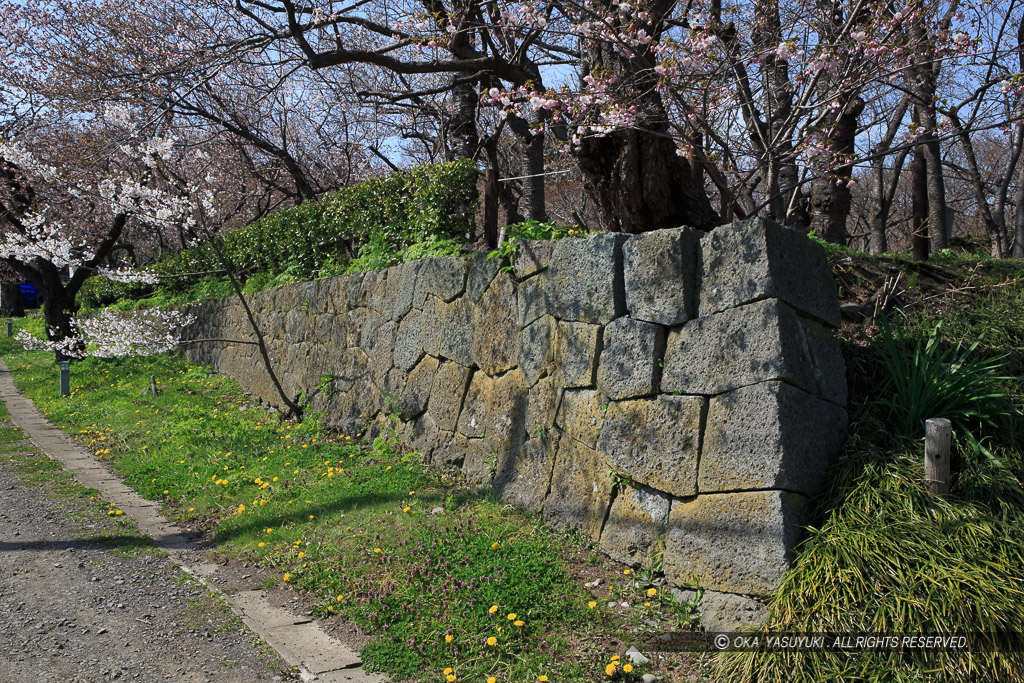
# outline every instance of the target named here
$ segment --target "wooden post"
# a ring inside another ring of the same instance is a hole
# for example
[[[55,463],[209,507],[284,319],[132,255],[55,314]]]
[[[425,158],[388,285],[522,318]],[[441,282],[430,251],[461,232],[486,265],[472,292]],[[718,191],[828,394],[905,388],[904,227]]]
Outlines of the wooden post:
[[[945,496],[949,494],[951,430],[951,422],[944,418],[934,418],[926,420],[925,451],[925,474],[928,487],[931,493],[935,495]]]

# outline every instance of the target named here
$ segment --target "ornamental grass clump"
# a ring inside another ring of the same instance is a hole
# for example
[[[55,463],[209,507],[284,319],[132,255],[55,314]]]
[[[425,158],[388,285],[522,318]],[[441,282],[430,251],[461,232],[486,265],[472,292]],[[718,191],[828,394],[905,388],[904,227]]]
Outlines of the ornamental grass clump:
[[[927,492],[918,459],[900,456],[885,461],[865,453],[845,459],[836,474],[834,487],[827,499],[835,502],[797,550],[797,562],[769,603],[770,617],[757,633],[806,633],[902,635],[940,634],[969,636],[971,651],[878,652],[728,652],[716,656],[716,680],[736,682],[846,681],[895,682],[931,680],[950,681],[1014,681],[1024,669],[1024,654],[1010,650],[1024,621],[1024,506],[999,507],[982,500],[936,498]],[[1005,470],[984,460],[993,477],[1008,477]],[[1019,453],[1011,465],[1020,474]]]
[[[1022,413],[1014,403],[1010,383],[1019,379],[1004,375],[1005,355],[985,356],[980,349],[982,338],[966,345],[963,340],[953,345],[942,339],[940,322],[925,336],[910,340],[896,333],[884,317],[880,323],[880,332],[870,342],[888,372],[875,403],[887,412],[886,421],[898,436],[914,439],[923,436],[925,419],[946,418],[953,422],[954,429],[976,449],[991,454],[984,444],[986,438],[1010,445],[1015,443]]]

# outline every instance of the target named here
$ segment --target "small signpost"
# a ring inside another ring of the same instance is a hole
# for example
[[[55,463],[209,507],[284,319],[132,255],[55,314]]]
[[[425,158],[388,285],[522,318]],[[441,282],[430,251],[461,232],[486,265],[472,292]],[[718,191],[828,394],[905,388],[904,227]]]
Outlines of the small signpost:
[[[949,494],[951,434],[951,424],[950,420],[943,418],[926,419],[925,452],[925,477],[930,492],[934,495],[945,496]]]

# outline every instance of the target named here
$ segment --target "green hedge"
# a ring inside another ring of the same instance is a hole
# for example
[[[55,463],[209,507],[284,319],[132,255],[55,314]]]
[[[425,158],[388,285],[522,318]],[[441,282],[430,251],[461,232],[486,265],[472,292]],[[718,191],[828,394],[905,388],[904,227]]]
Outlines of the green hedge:
[[[371,179],[324,196],[320,201],[306,203],[271,215],[229,233],[219,240],[225,254],[236,271],[247,274],[289,271],[304,277],[312,277],[329,262],[346,262],[357,257],[362,247],[374,240],[384,240],[396,251],[432,237],[461,240],[466,233],[472,232],[477,198],[477,171],[472,161],[464,160],[445,164],[426,166]],[[151,268],[162,277],[221,270],[221,265],[210,245],[201,245],[159,262]],[[179,290],[191,286],[192,278],[173,277],[165,280],[163,286]]]

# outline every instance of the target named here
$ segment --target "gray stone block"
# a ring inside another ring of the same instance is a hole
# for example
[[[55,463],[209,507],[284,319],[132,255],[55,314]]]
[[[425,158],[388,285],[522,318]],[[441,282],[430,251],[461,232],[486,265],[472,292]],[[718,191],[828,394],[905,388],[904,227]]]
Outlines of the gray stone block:
[[[471,438],[483,438],[491,450],[501,453],[506,452],[525,441],[526,400],[527,394],[521,371],[517,369],[496,378],[489,377],[480,371],[473,374],[464,402],[457,429],[460,433]]]
[[[802,339],[810,358],[812,371],[816,388],[816,395],[826,400],[841,406],[845,406],[848,398],[846,368],[840,344],[831,330],[810,319],[800,318]]]
[[[539,275],[519,284],[517,305],[518,315],[518,320],[520,327],[525,327],[546,313],[546,302],[545,298],[546,280],[545,275]]]
[[[662,326],[622,317],[605,326],[597,374],[597,387],[612,399],[619,400],[657,393],[661,374],[661,367],[665,352],[666,331]]]
[[[417,311],[412,311],[402,321],[399,325],[396,337],[394,355],[394,361],[396,366],[408,372],[413,369],[424,355],[421,332],[422,314]]]
[[[764,218],[753,218],[717,228],[703,237],[700,242],[702,279],[699,296],[699,314],[703,316],[766,298],[778,298],[802,313],[834,328],[840,325],[840,313],[835,282],[823,248],[802,234]]]
[[[430,392],[430,398],[428,406],[428,412],[441,430],[450,432],[455,430],[461,409],[471,373],[470,369],[455,362],[448,361],[441,364],[436,371]]]
[[[600,548],[614,560],[631,566],[650,565],[652,551],[656,549],[666,530],[671,503],[670,496],[651,489],[625,486],[620,488],[614,498],[600,538]]]
[[[588,447],[593,448],[597,442],[604,420],[605,409],[601,393],[595,390],[567,390],[562,393],[562,397],[558,410],[556,422],[565,434]]]
[[[401,275],[397,266],[382,270],[369,307],[378,312],[385,321],[393,320],[393,316]]]
[[[325,280],[328,299],[328,312],[338,315],[344,315],[349,309],[348,302],[349,290],[352,280],[351,276],[335,276]]]
[[[818,388],[809,346],[800,319],[792,309],[775,299],[766,299],[692,321],[669,333],[661,385],[663,391],[710,395],[765,381],[783,380],[815,393]]]
[[[538,379],[552,370],[553,350],[553,338],[554,319],[549,316],[545,316],[530,324],[522,330],[519,362],[527,385],[531,386],[536,383]]]
[[[436,335],[435,339],[438,355],[469,367],[473,365],[474,318],[475,306],[465,297],[460,297],[450,303],[438,303],[437,308],[438,313],[437,324],[422,325],[423,334]],[[425,341],[425,347],[430,349],[429,343]]]
[[[418,274],[414,304],[415,308],[422,309],[425,302],[429,296],[435,296],[445,302],[450,302],[462,294],[465,290],[468,265],[465,259],[458,257],[444,257],[424,260]]]
[[[754,628],[764,623],[768,617],[768,609],[762,602],[750,597],[714,591],[703,591],[698,607],[701,614],[701,623],[706,632],[713,633],[734,632]]]
[[[489,449],[485,439],[468,438],[465,443],[465,457],[462,467],[462,471],[466,481],[472,485],[489,484],[493,481],[496,464],[496,455]]]
[[[398,402],[398,409],[405,419],[417,418],[426,410],[434,380],[439,364],[435,358],[427,356],[409,374],[406,384]]]
[[[632,237],[623,245],[623,260],[626,303],[631,318],[664,325],[680,324],[695,317],[699,239],[700,232],[690,227],[647,232]]]
[[[431,463],[436,466],[461,468],[465,461],[469,439],[462,434],[443,431],[438,432],[437,445],[434,449],[431,456]]]
[[[575,440],[561,438],[552,477],[550,489],[543,508],[544,521],[555,528],[576,527],[593,540],[597,540],[607,513],[613,488],[607,465],[598,452]]]
[[[546,269],[550,262],[553,249],[555,242],[551,240],[528,240],[519,243],[512,260],[513,264],[513,273],[518,280],[524,280]]]
[[[496,257],[488,259],[486,253],[477,253],[471,258],[469,266],[469,273],[466,286],[466,294],[473,303],[477,302],[489,286],[502,267],[502,260]]]
[[[378,384],[383,384],[386,376],[394,365],[394,350],[398,327],[395,322],[386,322],[380,326],[375,338],[375,342],[370,354],[371,366]]]
[[[602,326],[575,322],[559,322],[557,325],[554,346],[554,365],[567,388],[591,387],[595,385],[595,375],[602,339]]]
[[[399,434],[403,441],[414,450],[419,451],[426,460],[430,460],[434,450],[437,447],[440,433],[435,423],[429,415],[424,414],[413,420],[403,422],[400,429]]]
[[[561,320],[605,324],[624,314],[626,309],[622,267],[622,245],[629,237],[621,234],[605,233],[585,239],[563,239],[556,242],[547,274],[547,311]]]
[[[504,372],[518,364],[521,341],[520,328],[517,322],[515,284],[508,273],[501,273],[496,277],[477,303],[474,313],[473,334],[473,359],[480,368],[489,375],[494,375]]]
[[[493,484],[495,490],[503,501],[534,512],[540,511],[548,494],[558,441],[558,434],[552,433],[546,438],[533,438],[511,451],[508,456],[502,459]]]
[[[362,308],[350,311],[348,315],[349,321],[348,325],[349,333],[349,346],[358,346],[367,356],[371,354],[375,345],[376,335],[384,320],[378,313],[369,309]]]
[[[701,443],[701,428],[706,399],[698,396],[663,396],[652,399],[643,399],[610,403],[596,448],[606,454],[613,468],[636,482],[680,497],[691,496],[697,492],[697,474]]]
[[[710,399],[699,473],[699,489],[702,493],[758,489],[783,489],[815,496],[826,486],[826,472],[834,462],[843,443],[847,418],[845,410],[783,382],[769,382],[741,388]]]
[[[397,321],[402,320],[412,309],[416,291],[418,276],[423,261],[415,261],[402,264],[396,267],[398,274],[398,282],[391,319]]]
[[[379,283],[380,272],[374,271],[373,272],[359,273],[351,275],[348,292],[347,303],[348,310],[371,306],[373,296]]]
[[[536,437],[549,432],[554,427],[563,392],[563,388],[556,377],[550,376],[541,379],[529,389],[526,424],[526,428],[531,436]]]
[[[800,538],[802,526],[808,522],[808,502],[802,495],[784,491],[756,491],[752,492],[721,494],[703,494],[691,499],[674,501],[670,512],[664,563],[666,577],[676,585],[698,585],[709,590],[754,595],[767,595],[777,587],[784,573],[790,568],[793,558],[792,550]]]

